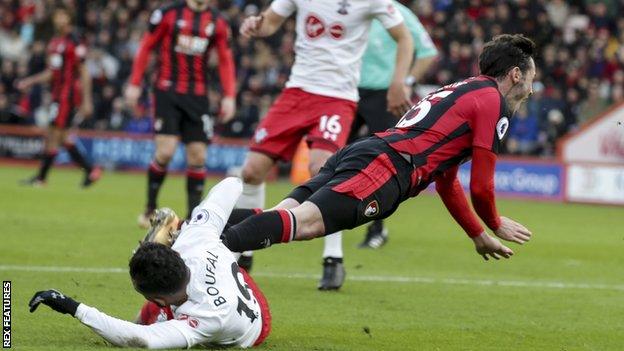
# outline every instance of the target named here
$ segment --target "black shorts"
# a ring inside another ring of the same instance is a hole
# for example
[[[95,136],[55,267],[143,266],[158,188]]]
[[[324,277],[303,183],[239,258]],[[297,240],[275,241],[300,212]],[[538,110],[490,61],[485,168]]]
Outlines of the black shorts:
[[[326,233],[332,233],[340,230],[353,228],[374,220],[386,218],[396,210],[401,202],[409,198],[410,182],[413,166],[405,158],[388,146],[386,142],[374,136],[363,139],[345,147],[329,158],[317,175],[304,184],[294,189],[288,197],[295,199],[301,203],[307,200],[317,205],[322,213]]]
[[[359,93],[360,99],[357,108],[356,117],[353,123],[350,135],[348,141],[350,143],[364,136],[367,136],[375,133],[384,131],[395,126],[399,119],[394,115],[387,111],[387,89],[381,90],[363,89],[359,89]]]
[[[50,107],[50,125],[60,129],[66,130],[72,126],[78,107],[74,105],[71,101],[53,101]]]
[[[183,143],[198,142],[209,142],[213,135],[213,121],[209,114],[209,104],[207,96],[199,96],[188,94],[182,94],[154,89],[155,107],[155,115],[154,130],[156,134],[175,135],[180,136]]]

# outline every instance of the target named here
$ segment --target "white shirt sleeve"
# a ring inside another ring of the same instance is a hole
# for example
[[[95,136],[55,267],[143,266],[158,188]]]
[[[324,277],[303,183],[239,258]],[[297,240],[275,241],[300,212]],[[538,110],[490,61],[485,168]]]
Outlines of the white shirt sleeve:
[[[403,17],[399,11],[394,5],[392,0],[371,0],[371,10],[372,16],[376,19],[380,21],[384,28],[391,28],[398,25],[403,22]]]
[[[288,17],[293,14],[296,10],[296,5],[295,0],[275,0],[271,3],[270,7],[274,12],[283,17]]]
[[[108,316],[95,308],[88,306],[84,304],[80,304],[76,312],[75,317],[105,339],[115,345],[122,347],[137,347],[153,349],[178,348],[189,348],[199,343],[208,341],[204,335],[198,330],[190,326],[186,321],[180,320],[171,320],[150,325],[140,325]]]

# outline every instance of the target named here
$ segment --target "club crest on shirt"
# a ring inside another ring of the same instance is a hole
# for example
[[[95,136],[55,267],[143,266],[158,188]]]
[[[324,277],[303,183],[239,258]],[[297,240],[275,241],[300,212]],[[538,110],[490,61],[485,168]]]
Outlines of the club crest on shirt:
[[[205,223],[209,220],[210,216],[208,211],[204,209],[203,209],[196,213],[193,217],[191,224],[200,225]]]
[[[496,126],[496,130],[499,140],[502,140],[508,130],[509,126],[509,119],[506,117],[502,117],[498,122]]]
[[[376,216],[379,212],[379,206],[377,201],[375,200],[373,200],[367,205],[364,211],[364,215],[367,217],[372,217]]]

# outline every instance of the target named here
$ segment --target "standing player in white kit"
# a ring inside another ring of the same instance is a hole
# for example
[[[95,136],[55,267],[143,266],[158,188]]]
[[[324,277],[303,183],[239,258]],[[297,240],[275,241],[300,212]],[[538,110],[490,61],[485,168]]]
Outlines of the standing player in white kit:
[[[260,344],[270,332],[270,314],[266,300],[251,278],[238,267],[233,255],[220,240],[220,235],[242,190],[241,179],[227,178],[214,187],[203,202],[195,208],[190,222],[184,224],[172,247],[152,242],[141,243],[130,261],[130,273],[135,289],[151,302],[166,310],[169,320],[146,325],[140,325],[110,317],[94,308],[78,302],[55,290],[40,291],[35,294],[29,304],[32,313],[42,302],[58,312],[70,314],[114,345],[125,347],[166,348],[189,348],[195,345],[212,344],[228,346],[249,347]]]
[[[287,161],[291,160],[302,138],[306,138],[310,151],[310,172],[314,177],[330,156],[346,144],[357,107],[361,59],[367,44],[368,33],[373,19],[377,19],[397,43],[396,64],[388,91],[388,110],[400,116],[412,106],[403,84],[413,57],[413,41],[401,15],[390,0],[274,0],[268,9],[259,16],[252,16],[245,19],[240,28],[241,35],[252,37],[266,37],[275,33],[288,17],[296,12],[296,26],[295,61],[286,87],[259,124],[250,144],[250,150],[242,170],[244,185],[243,194],[237,204],[238,208],[260,209],[264,207],[264,182],[273,165],[280,160]],[[324,256],[338,256],[330,253]]]

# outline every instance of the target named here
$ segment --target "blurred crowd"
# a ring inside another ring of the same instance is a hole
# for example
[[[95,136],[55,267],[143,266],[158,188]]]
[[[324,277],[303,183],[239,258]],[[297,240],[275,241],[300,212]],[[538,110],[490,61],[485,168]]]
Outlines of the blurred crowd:
[[[438,86],[478,74],[477,57],[483,44],[493,36],[502,33],[523,33],[535,40],[538,46],[536,79],[533,97],[512,119],[507,146],[508,154],[552,156],[557,139],[604,111],[612,104],[624,101],[624,17],[617,15],[624,13],[624,0],[591,1],[533,0],[471,0],[463,1],[441,0],[423,0],[404,3],[416,13],[438,47],[440,54],[435,66],[420,84]],[[80,121],[80,127],[141,133],[151,132],[150,95],[145,93],[140,109],[131,111],[127,109],[121,96],[142,34],[146,29],[151,12],[165,1],[129,0],[63,0],[65,4],[76,10],[76,26],[89,48],[86,63],[93,80],[94,117]],[[0,123],[11,123],[45,125],[49,115],[50,95],[44,87],[37,87],[24,95],[13,87],[16,79],[42,70],[45,66],[45,45],[53,34],[50,15],[56,0],[0,0]],[[284,85],[294,60],[295,22],[289,19],[277,34],[264,40],[249,40],[238,35],[238,27],[244,17],[258,13],[270,0],[219,0],[218,6],[232,27],[232,44],[237,68],[238,100],[237,119],[220,127],[219,133],[227,136],[250,137],[256,124]],[[220,98],[215,54],[210,65],[213,85],[209,95],[211,107],[216,115]]]

